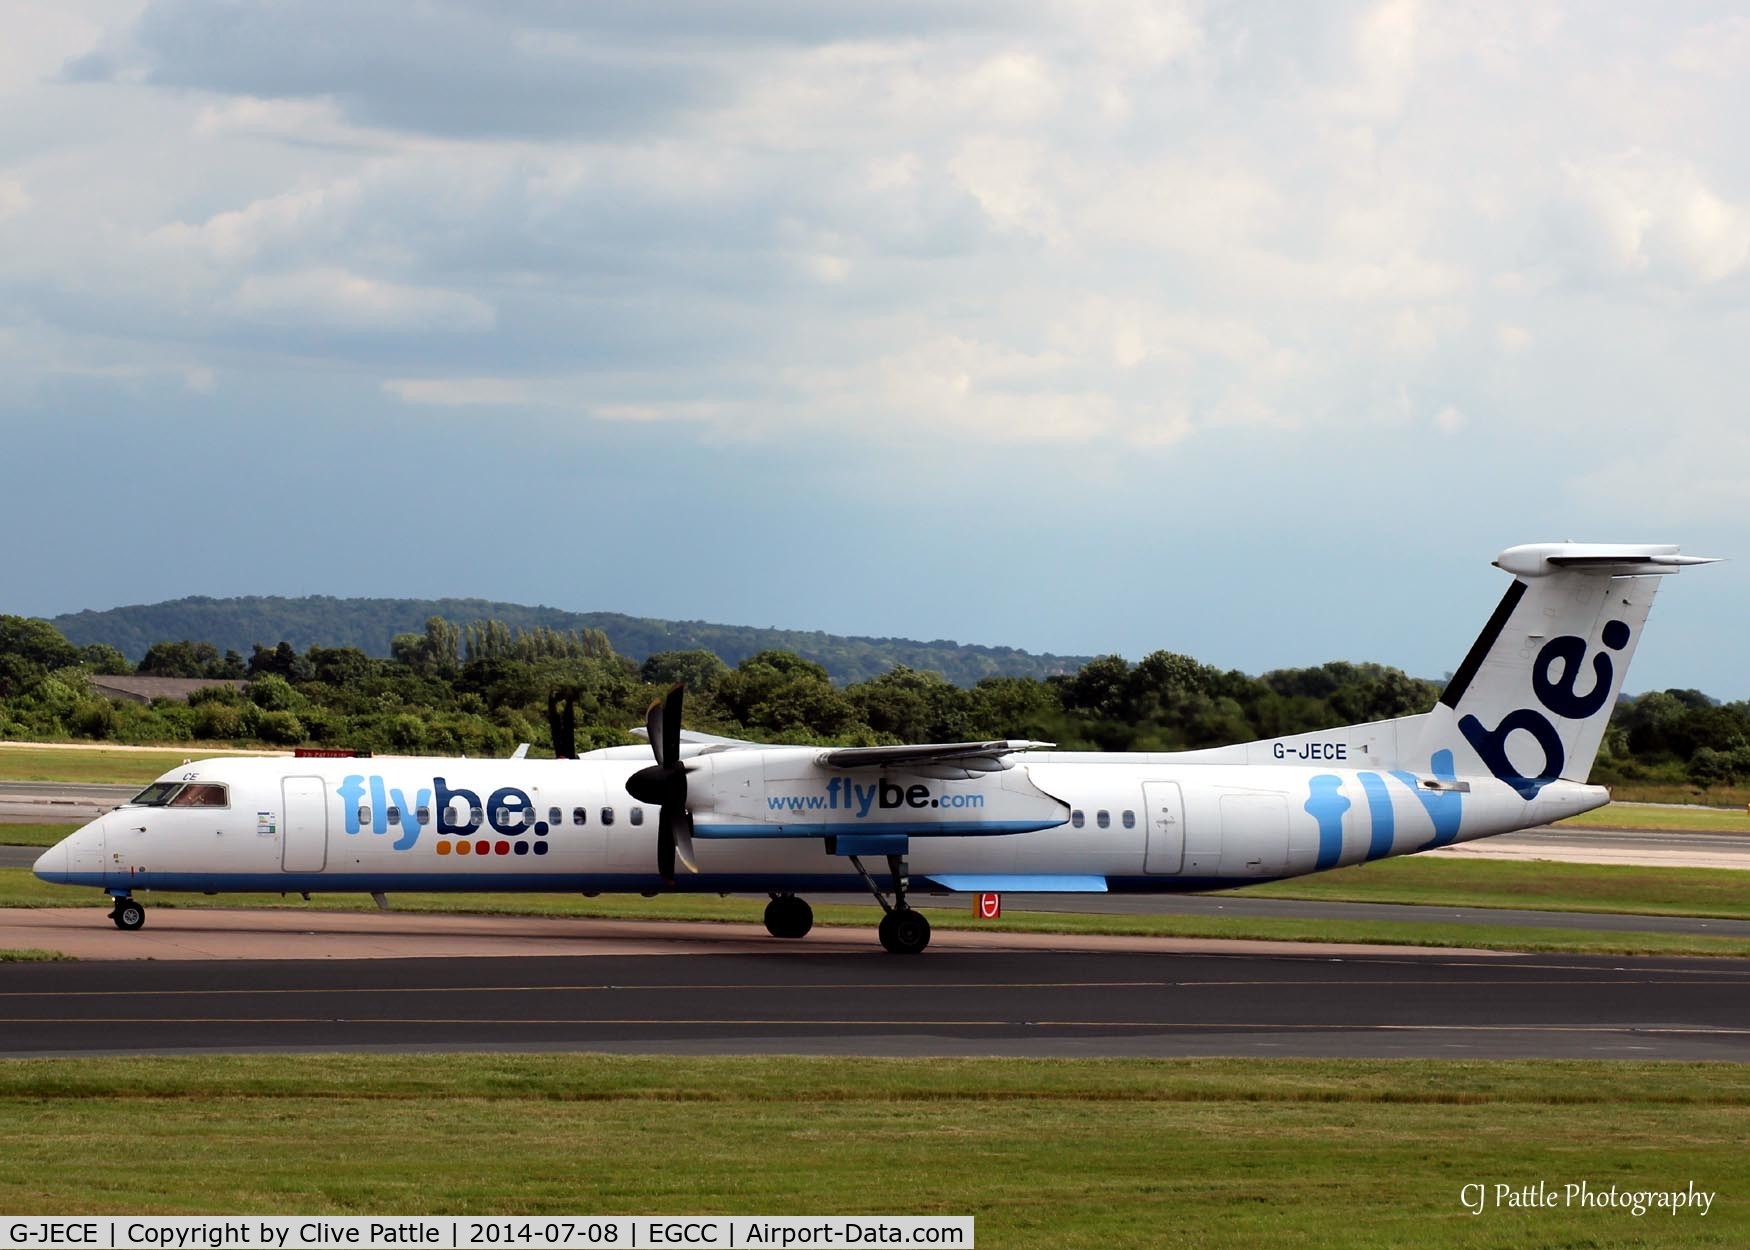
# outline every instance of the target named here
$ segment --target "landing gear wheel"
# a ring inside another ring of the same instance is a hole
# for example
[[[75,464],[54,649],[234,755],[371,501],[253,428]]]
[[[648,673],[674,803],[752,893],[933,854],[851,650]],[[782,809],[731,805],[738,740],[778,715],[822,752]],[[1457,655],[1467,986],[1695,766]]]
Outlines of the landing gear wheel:
[[[774,895],[765,910],[764,923],[772,937],[784,939],[798,939],[803,937],[811,930],[813,923],[812,909],[806,901],[791,895]]]
[[[142,928],[145,922],[145,912],[142,905],[130,899],[118,899],[110,917],[117,928],[126,931],[136,931]]]
[[[889,952],[895,954],[919,954],[929,945],[931,930],[927,918],[915,910],[905,908],[892,910],[885,915],[879,925],[878,934],[882,945]]]

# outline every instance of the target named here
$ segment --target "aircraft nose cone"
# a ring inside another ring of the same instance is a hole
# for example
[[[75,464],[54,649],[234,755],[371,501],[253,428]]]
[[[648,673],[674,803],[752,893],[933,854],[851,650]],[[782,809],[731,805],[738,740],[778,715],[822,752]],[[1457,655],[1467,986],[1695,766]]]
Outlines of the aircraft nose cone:
[[[37,858],[33,867],[34,874],[45,881],[56,882],[64,880],[68,870],[68,853],[64,841],[50,848]]]

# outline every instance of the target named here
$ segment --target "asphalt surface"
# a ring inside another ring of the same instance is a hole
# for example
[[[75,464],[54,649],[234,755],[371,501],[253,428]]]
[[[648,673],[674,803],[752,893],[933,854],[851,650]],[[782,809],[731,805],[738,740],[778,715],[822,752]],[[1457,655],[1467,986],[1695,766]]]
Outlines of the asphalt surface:
[[[1253,919],[1340,920],[1431,923],[1504,927],[1529,927],[1617,932],[1750,937],[1750,920],[1632,914],[1338,902],[1262,898],[1231,892],[1195,895],[1123,895],[1003,894],[1003,910],[1120,915],[1172,915]],[[846,896],[821,901],[875,905],[872,898]],[[927,896],[914,899],[924,909],[943,904],[943,899]],[[955,899],[953,910],[970,909],[970,895],[966,901]]]
[[[0,781],[0,823],[84,823],[138,794],[145,787],[136,785],[102,785],[98,784]]]
[[[877,1055],[1443,1057],[1633,1058],[1750,1061],[1750,961],[1426,954],[1362,956],[943,950],[912,958],[840,951],[812,956],[792,947],[780,954],[725,954],[707,959],[637,956],[417,960],[112,962],[0,965],[0,1054],[11,1056],[140,1052],[568,1050],[674,1053],[807,1053]]]

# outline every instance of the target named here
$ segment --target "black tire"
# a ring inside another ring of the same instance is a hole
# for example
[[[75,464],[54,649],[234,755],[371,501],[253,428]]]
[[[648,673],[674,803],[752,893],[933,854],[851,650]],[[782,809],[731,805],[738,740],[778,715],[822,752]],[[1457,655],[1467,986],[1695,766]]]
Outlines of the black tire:
[[[888,912],[881,921],[878,932],[883,947],[892,954],[919,954],[928,946],[931,935],[929,922],[922,914],[909,908]]]
[[[110,916],[117,928],[126,931],[136,931],[142,928],[145,922],[145,912],[143,906],[129,899],[118,901]]]

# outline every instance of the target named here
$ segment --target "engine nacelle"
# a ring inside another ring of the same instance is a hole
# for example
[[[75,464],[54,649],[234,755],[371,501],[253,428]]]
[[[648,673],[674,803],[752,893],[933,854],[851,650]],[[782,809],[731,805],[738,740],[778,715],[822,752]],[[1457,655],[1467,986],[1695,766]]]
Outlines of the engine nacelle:
[[[910,767],[834,767],[819,763],[820,748],[801,747],[706,754],[688,759],[688,804],[693,813],[695,838],[764,837],[821,837],[867,833],[931,836],[971,836],[1026,832],[1060,825],[1069,819],[1069,805],[1034,786],[1024,766],[987,771],[956,765],[922,764]]]

